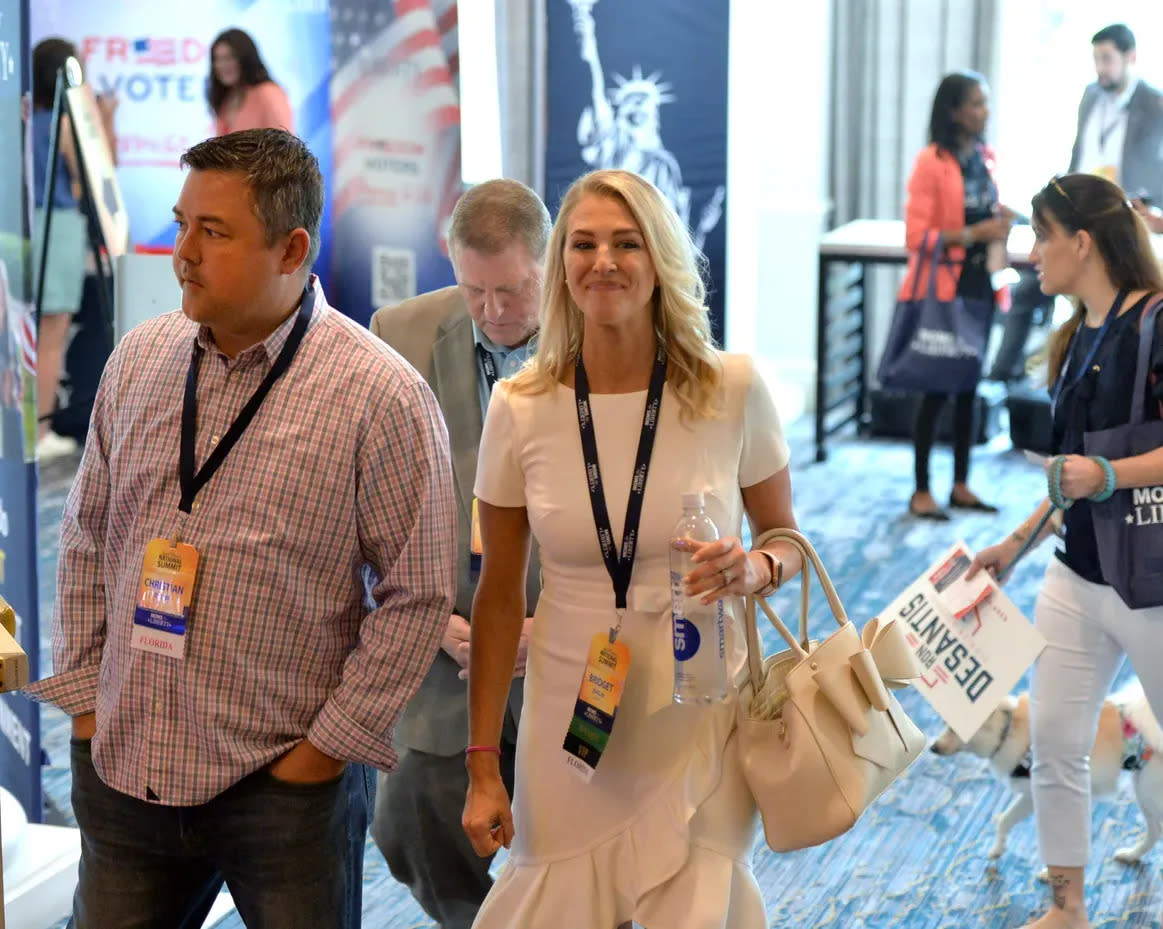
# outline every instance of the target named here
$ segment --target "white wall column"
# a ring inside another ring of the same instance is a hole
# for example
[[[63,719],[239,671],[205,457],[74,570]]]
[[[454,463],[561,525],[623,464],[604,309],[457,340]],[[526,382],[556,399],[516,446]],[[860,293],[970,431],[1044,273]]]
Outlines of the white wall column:
[[[817,245],[827,207],[829,100],[831,48],[831,2],[731,0],[730,23],[726,348],[754,354],[772,376],[781,413],[788,419],[800,414],[814,400]]]

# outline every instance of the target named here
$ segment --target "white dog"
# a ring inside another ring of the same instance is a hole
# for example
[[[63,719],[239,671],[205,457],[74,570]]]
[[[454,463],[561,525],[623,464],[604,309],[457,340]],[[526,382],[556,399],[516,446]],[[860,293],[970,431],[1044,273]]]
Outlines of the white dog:
[[[1101,796],[1115,792],[1120,771],[1132,770],[1135,795],[1146,822],[1146,831],[1136,844],[1117,850],[1115,860],[1129,864],[1139,862],[1163,835],[1163,733],[1137,682],[1105,701],[1100,714],[1097,738],[1091,756],[1092,795]],[[1007,697],[966,744],[948,729],[931,745],[931,751],[944,757],[964,750],[988,760],[998,777],[1007,781],[1014,795],[1011,805],[998,817],[996,839],[988,857],[997,859],[1004,851],[1009,831],[1033,812],[1030,778],[1031,750],[1028,695]],[[1046,881],[1045,870],[1038,876]]]

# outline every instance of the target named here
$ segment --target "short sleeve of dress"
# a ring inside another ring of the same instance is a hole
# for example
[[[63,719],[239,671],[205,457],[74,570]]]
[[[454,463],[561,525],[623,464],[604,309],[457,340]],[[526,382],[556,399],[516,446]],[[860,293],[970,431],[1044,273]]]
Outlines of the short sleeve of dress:
[[[747,358],[745,372],[749,380],[744,407],[744,418],[742,452],[739,467],[739,483],[741,487],[749,487],[759,483],[783,469],[788,463],[790,453],[773,400],[765,382],[752,360]]]
[[[514,418],[506,385],[499,383],[492,393],[483,428],[479,450],[474,492],[477,498],[494,506],[505,507],[524,507],[526,503],[524,475],[516,448],[517,439]]]

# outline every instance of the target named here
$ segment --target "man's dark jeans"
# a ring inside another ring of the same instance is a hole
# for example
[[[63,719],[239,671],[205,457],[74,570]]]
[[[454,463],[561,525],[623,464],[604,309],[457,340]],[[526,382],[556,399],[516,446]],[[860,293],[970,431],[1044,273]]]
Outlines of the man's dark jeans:
[[[287,784],[261,769],[203,805],[170,808],[143,802],[105,786],[93,767],[88,740],[72,743],[73,808],[82,836],[82,851],[72,924],[77,929],[199,929],[224,881],[248,929],[356,929],[362,858],[368,813],[365,772],[361,766],[351,764],[338,779],[311,785]]]

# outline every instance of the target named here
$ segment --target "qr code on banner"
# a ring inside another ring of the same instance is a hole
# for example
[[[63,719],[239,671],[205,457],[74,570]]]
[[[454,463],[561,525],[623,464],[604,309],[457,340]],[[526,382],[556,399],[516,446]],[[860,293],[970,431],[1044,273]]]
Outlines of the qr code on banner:
[[[415,251],[387,246],[377,246],[372,248],[372,281],[371,292],[373,305],[377,307],[395,304],[416,295]]]

